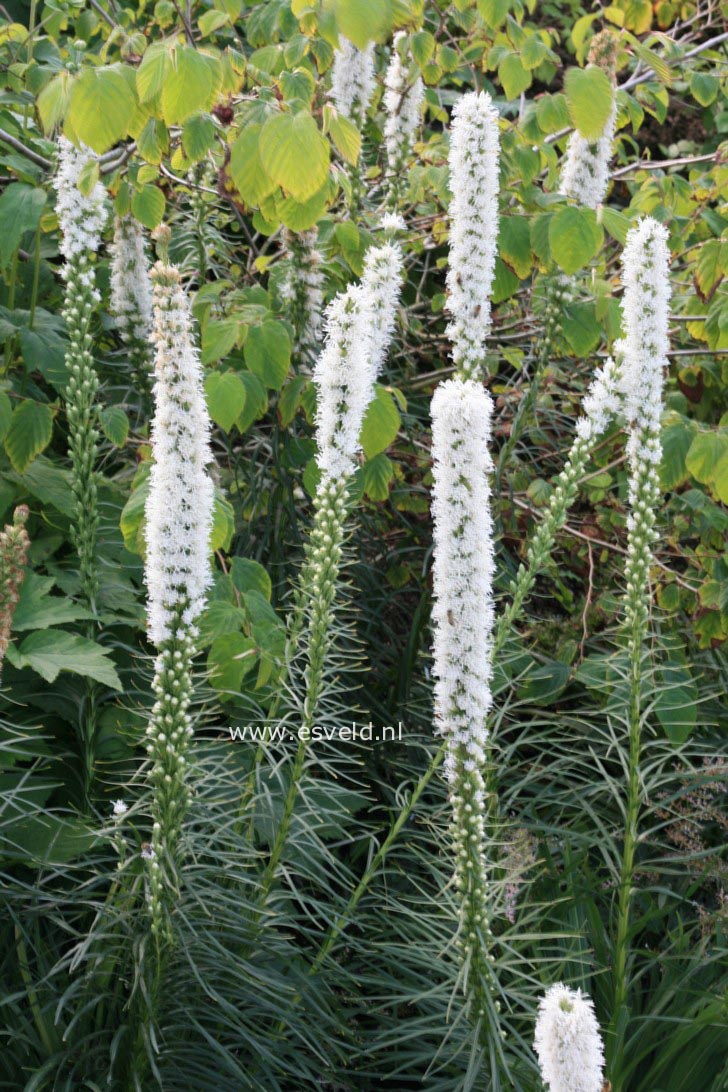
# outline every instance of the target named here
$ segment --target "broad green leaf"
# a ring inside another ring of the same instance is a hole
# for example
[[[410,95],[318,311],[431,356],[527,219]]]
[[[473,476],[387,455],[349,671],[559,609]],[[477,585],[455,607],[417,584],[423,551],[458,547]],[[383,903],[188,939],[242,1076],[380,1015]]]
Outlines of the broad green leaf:
[[[601,340],[601,328],[596,318],[594,304],[582,302],[574,302],[564,308],[561,326],[564,334],[570,346],[579,357],[585,357],[595,349]]]
[[[225,551],[229,549],[235,529],[235,520],[233,507],[217,486],[215,492],[213,514],[213,523],[210,542],[210,551],[214,553],[219,550]]]
[[[182,133],[182,144],[186,155],[191,161],[196,162],[203,158],[212,148],[215,138],[215,126],[211,116],[205,113],[192,116],[185,122]]]
[[[501,216],[499,224],[498,247],[502,259],[515,271],[519,278],[523,279],[529,275],[532,265],[529,220],[523,216]]]
[[[586,208],[567,207],[554,214],[549,223],[549,242],[552,255],[559,266],[569,276],[582,268],[597,254],[601,246],[603,234],[597,223],[594,211]]]
[[[394,468],[390,459],[384,453],[380,453],[365,462],[362,468],[362,476],[364,492],[372,501],[383,501],[388,499],[390,485],[394,478]]]
[[[569,666],[559,661],[553,661],[537,667],[529,672],[520,690],[520,696],[527,701],[542,705],[550,705],[563,691],[569,682],[571,671]]]
[[[690,78],[690,90],[692,95],[702,106],[706,107],[713,103],[717,97],[720,86],[720,81],[718,76],[707,73],[694,72]]]
[[[599,220],[610,235],[622,245],[625,244],[628,232],[631,226],[631,220],[621,212],[606,206],[601,206]]]
[[[0,233],[0,268],[7,268],[13,255],[25,233],[36,230],[46,203],[46,194],[42,189],[18,182],[12,182],[5,188],[0,196],[0,222],[2,226]]]
[[[196,642],[200,648],[206,647],[219,637],[232,633],[239,633],[247,621],[247,614],[243,609],[230,602],[223,600],[218,600],[210,603],[202,614],[199,623],[199,637]]]
[[[205,391],[210,418],[228,433],[244,408],[246,393],[245,388],[238,375],[231,371],[222,373],[214,372],[205,379]]]
[[[181,124],[194,114],[208,109],[212,104],[220,78],[220,67],[218,61],[188,46],[183,46],[176,49],[170,56],[170,62],[165,73],[161,93],[161,106],[163,119],[167,125]]]
[[[66,119],[70,124],[76,136],[96,152],[103,153],[126,136],[137,106],[132,88],[118,67],[85,68],[73,85]]]
[[[44,132],[48,134],[62,122],[68,110],[71,92],[75,78],[69,71],[62,71],[52,78],[39,95],[36,103],[43,127]]]
[[[50,683],[54,682],[60,672],[65,671],[87,677],[120,692],[122,687],[112,660],[107,651],[93,641],[76,635],[56,630],[44,630],[31,633],[16,650],[15,663],[20,668],[30,667]]]
[[[30,862],[56,865],[65,864],[89,853],[100,841],[98,831],[90,828],[80,819],[66,819],[50,811],[43,814],[24,816],[13,823],[12,832],[3,836],[0,857],[4,861]]]
[[[102,410],[99,416],[102,430],[107,439],[117,447],[121,447],[125,444],[129,431],[129,420],[124,410],[119,406],[111,406]]]
[[[338,31],[360,49],[364,49],[369,41],[382,37],[388,28],[391,21],[392,5],[386,0],[326,0],[327,6],[332,9]]]
[[[253,123],[245,128],[231,147],[230,173],[237,191],[245,204],[249,206],[257,206],[277,189],[277,183],[272,179],[263,166],[260,154],[260,140],[261,126]]]
[[[267,387],[278,390],[283,386],[289,370],[291,350],[291,343],[287,329],[282,323],[270,320],[259,326],[254,326],[249,329],[244,348],[245,361],[248,367]]]
[[[500,62],[498,66],[498,75],[507,99],[511,100],[515,99],[531,85],[532,79],[532,72],[524,66],[519,56],[514,53],[508,53]]]
[[[477,0],[477,10],[489,28],[496,29],[505,21],[511,6],[511,0]]]
[[[553,133],[569,126],[570,122],[566,98],[562,93],[544,95],[536,102],[536,117],[540,130],[545,133]]]
[[[207,660],[207,665],[212,686],[218,691],[238,693],[244,677],[251,672],[256,665],[258,654],[256,642],[240,633],[229,633],[214,639]]]
[[[571,68],[567,72],[564,84],[569,114],[574,125],[581,134],[588,140],[596,141],[602,134],[612,109],[614,92],[611,82],[605,72],[596,65],[588,65],[585,69]]]
[[[655,704],[656,715],[669,739],[678,745],[688,739],[697,722],[698,688],[692,676],[683,651],[679,649],[673,649],[668,652],[667,663],[658,671],[659,686]]]
[[[62,469],[41,456],[29,465],[25,473],[12,476],[26,491],[46,505],[50,505],[66,517],[71,518],[75,511],[75,502],[71,486],[70,472]]]
[[[165,198],[161,190],[156,185],[146,184],[133,194],[131,202],[131,209],[136,219],[148,229],[153,230],[162,222],[166,205]]]
[[[327,179],[330,155],[329,146],[311,115],[305,112],[295,113],[279,113],[268,119],[263,126],[260,135],[260,153],[262,165],[269,176],[296,200],[305,201],[321,189]]]
[[[390,392],[378,385],[374,398],[369,405],[364,418],[360,439],[363,450],[368,459],[372,459],[378,454],[386,450],[395,439],[401,426],[401,418],[399,410]]]
[[[432,58],[434,54],[436,45],[434,36],[428,30],[422,30],[411,35],[410,42],[410,48],[412,57],[420,68],[429,62]]]
[[[67,596],[51,595],[50,591],[56,581],[51,577],[43,577],[31,571],[27,573],[20,588],[19,600],[12,618],[12,631],[43,630],[79,620],[89,619],[93,616],[83,607]]]
[[[345,161],[353,165],[358,162],[361,146],[361,134],[356,126],[347,118],[335,111],[332,111],[329,123],[329,131],[335,146]]]
[[[241,433],[247,430],[253,422],[264,415],[268,406],[267,392],[258,377],[251,372],[241,372],[240,377],[246,390],[246,400],[244,409],[237,421],[236,426]]]
[[[661,431],[662,457],[659,471],[661,488],[666,491],[675,489],[686,482],[690,475],[685,461],[696,433],[695,425],[686,419],[675,415],[674,419],[669,421]]]
[[[146,50],[136,76],[136,83],[138,96],[141,103],[146,103],[155,98],[161,93],[171,63],[170,56],[172,47],[170,42],[165,41],[152,43]]]
[[[320,220],[326,211],[331,195],[331,189],[327,180],[322,189],[315,194],[305,202],[300,202],[291,197],[282,197],[276,201],[276,212],[285,226],[297,233],[308,230]]]
[[[13,467],[19,474],[23,473],[37,455],[45,449],[51,440],[53,424],[53,415],[49,405],[26,400],[14,410],[9,428],[4,442],[5,450]]]
[[[288,426],[294,418],[302,399],[303,393],[309,382],[308,377],[300,375],[292,378],[283,388],[280,395],[277,408],[280,422],[284,428]]]
[[[211,364],[227,356],[233,349],[237,341],[240,325],[234,318],[211,319],[204,328],[202,336],[202,351],[201,358],[203,364]]]
[[[728,504],[728,430],[720,430],[709,432],[700,432],[693,440],[686,456],[686,465],[688,470],[698,481],[708,485],[714,493],[724,504]]]
[[[223,26],[230,24],[230,18],[226,12],[213,9],[203,13],[198,20],[198,24],[201,34],[206,37]]]
[[[272,594],[272,585],[270,577],[262,565],[251,559],[239,557],[234,557],[231,562],[230,574],[234,586],[241,594],[254,591],[262,595],[265,600],[270,601]]]

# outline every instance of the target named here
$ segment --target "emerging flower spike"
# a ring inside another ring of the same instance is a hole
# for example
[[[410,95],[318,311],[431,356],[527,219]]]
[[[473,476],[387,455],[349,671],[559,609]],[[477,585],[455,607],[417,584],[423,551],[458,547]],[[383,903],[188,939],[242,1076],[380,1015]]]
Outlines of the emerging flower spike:
[[[492,588],[494,565],[489,477],[492,467],[488,446],[491,433],[492,400],[480,383],[457,377],[439,385],[432,399],[432,423],[434,548],[433,552],[435,716],[436,730],[447,738],[445,765],[453,811],[452,831],[455,851],[455,881],[460,903],[460,945],[463,953],[464,985],[471,1019],[489,1024],[494,983],[490,966],[488,870],[485,851],[488,808],[484,775],[487,734],[486,723],[492,700],[490,685],[492,671],[491,638],[494,616]]]
[[[348,477],[354,471],[359,450],[359,437],[366,410],[374,394],[374,384],[383,363],[391,336],[401,283],[402,256],[399,246],[386,244],[367,253],[362,283],[350,287],[331,302],[326,313],[326,344],[313,372],[318,394],[316,422],[317,463],[325,478],[334,479]]]
[[[121,337],[130,347],[134,355],[145,361],[148,355],[148,343],[151,331],[152,289],[149,273],[149,265],[141,226],[131,215],[115,218],[114,236],[111,248],[111,305]]]
[[[295,348],[300,357],[307,358],[310,354],[318,352],[323,333],[323,302],[324,276],[322,268],[323,257],[317,248],[317,233],[315,229],[297,235],[285,230],[284,237],[285,255],[289,263],[289,268],[279,290],[281,298],[287,303],[295,334]]]
[[[374,43],[369,43],[364,50],[360,50],[344,37],[340,35],[340,44],[334,55],[331,85],[331,97],[341,114],[352,121],[361,132],[375,87],[374,69]]]
[[[413,78],[412,67],[401,55],[400,45],[407,36],[403,31],[394,35],[392,53],[385,80],[384,106],[386,113],[384,136],[387,158],[387,172],[389,176],[389,187],[388,202],[392,208],[396,203],[401,175],[414,141],[420,118],[420,108],[424,98],[424,84],[419,74]]]
[[[447,278],[448,298],[446,306],[452,320],[446,331],[453,344],[452,356],[457,370],[465,378],[476,378],[482,370],[485,342],[491,326],[490,296],[495,266],[498,226],[499,148],[498,114],[488,94],[472,92],[462,97],[454,108],[451,129],[449,162],[452,199],[450,206],[450,257]]]
[[[82,590],[89,605],[94,611],[98,590],[97,555],[96,547],[98,524],[97,486],[94,472],[99,434],[96,427],[98,410],[96,399],[99,384],[92,357],[91,317],[100,297],[96,288],[93,256],[99,247],[107,213],[105,189],[97,182],[86,197],[77,186],[83,174],[93,165],[94,157],[86,147],[77,149],[64,137],[60,137],[58,167],[54,183],[57,194],[56,206],[61,232],[60,249],[66,260],[63,275],[66,281],[66,294],[63,312],[69,335],[66,364],[70,378],[64,396],[69,429],[69,454],[72,465],[72,486],[75,502],[72,536],[78,555]]]
[[[9,643],[13,617],[19,600],[20,587],[24,579],[30,541],[25,525],[29,516],[29,508],[25,505],[20,505],[14,511],[12,524],[6,524],[0,535],[0,670],[3,663]]]
[[[158,261],[152,270],[154,320],[152,338],[155,348],[155,411],[151,434],[153,458],[146,509],[146,539],[147,549],[145,578],[148,590],[148,624],[150,639],[159,647],[182,626],[191,633],[195,621],[204,607],[211,576],[209,555],[214,489],[207,467],[212,459],[209,442],[210,422],[203,391],[201,363],[193,338],[190,308],[177,268]]]
[[[534,1047],[539,1061],[542,1077],[550,1092],[603,1092],[604,1051],[601,1036],[592,1001],[579,990],[574,991],[559,983],[550,988],[540,1002],[535,1032]]]

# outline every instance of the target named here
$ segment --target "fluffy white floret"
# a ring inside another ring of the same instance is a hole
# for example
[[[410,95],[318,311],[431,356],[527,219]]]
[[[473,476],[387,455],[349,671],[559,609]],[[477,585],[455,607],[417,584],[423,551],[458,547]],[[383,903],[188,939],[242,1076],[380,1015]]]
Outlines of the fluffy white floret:
[[[489,476],[493,467],[488,447],[491,434],[492,399],[482,386],[472,380],[454,378],[438,385],[432,400],[432,424],[434,549],[433,553],[435,716],[437,731],[448,737],[450,757],[446,763],[446,775],[453,777],[455,752],[461,744],[469,756],[464,767],[475,772],[483,762],[486,740],[486,718],[492,703],[490,684],[492,670],[491,655],[494,608],[492,589],[494,562]]]
[[[326,343],[313,372],[317,391],[317,414],[316,419],[317,463],[325,477],[336,480],[354,472],[360,447],[359,438],[365,412],[374,394],[375,383],[385,359],[391,338],[401,285],[402,257],[400,248],[394,244],[385,244],[368,252],[361,284],[351,286],[331,302],[326,313]]]
[[[150,337],[152,313],[152,288],[149,273],[149,266],[142,228],[132,216],[115,218],[114,236],[111,248],[111,308],[123,340],[128,342],[132,340],[145,341]]]
[[[406,32],[399,32],[394,36],[391,59],[386,75],[385,82],[384,105],[386,113],[384,136],[389,172],[394,173],[402,169],[413,143],[420,119],[420,108],[424,98],[424,83],[418,75],[413,81],[411,74],[410,65],[402,59],[398,48],[399,44],[406,36]]]
[[[78,182],[83,170],[95,157],[93,152],[84,145],[77,149],[66,137],[60,136],[59,141],[58,167],[53,184],[57,194],[56,210],[61,231],[60,251],[69,264],[76,256],[96,252],[99,248],[108,213],[106,190],[100,182],[95,183],[89,195],[85,196],[78,188]]]
[[[604,1051],[599,1027],[591,1000],[579,990],[574,991],[560,983],[550,988],[540,1003],[536,1025],[534,1045],[543,1079],[550,1092],[602,1092],[603,1083]]]
[[[582,401],[582,415],[577,422],[576,429],[577,435],[586,441],[594,440],[604,432],[612,421],[621,413],[621,401],[619,391],[619,369],[612,359],[608,358],[603,366],[598,369]]]
[[[615,99],[608,119],[601,135],[596,141],[590,142],[575,130],[571,135],[568,142],[558,190],[583,206],[594,209],[605,200],[610,174],[609,170],[616,126],[617,108]]]
[[[317,247],[318,234],[315,228],[297,235],[285,231],[284,241],[290,266],[288,272],[279,289],[281,298],[293,305],[298,326],[296,333],[296,348],[300,351],[317,348],[323,335],[323,319],[325,278],[322,266],[323,258]]]
[[[482,366],[485,343],[491,324],[490,298],[496,259],[498,226],[499,148],[498,114],[488,94],[472,92],[462,97],[454,108],[451,128],[449,161],[452,198],[449,209],[450,221],[450,254],[447,281],[448,292],[447,309],[452,319],[446,331],[453,344],[452,356],[458,370],[467,377],[477,376]]]
[[[146,508],[146,555],[145,576],[148,592],[148,627],[151,640],[158,646],[173,635],[178,624],[190,630],[204,607],[211,578],[210,559],[210,535],[213,515],[214,485],[206,468],[212,459],[209,440],[210,422],[204,395],[201,363],[193,337],[189,302],[175,267],[158,262],[153,268],[153,341],[155,348],[155,410],[151,434],[153,457]]]
[[[369,43],[364,50],[360,50],[344,37],[340,36],[340,47],[335,51],[332,69],[331,96],[338,110],[361,129],[375,88],[374,61],[374,43]]]

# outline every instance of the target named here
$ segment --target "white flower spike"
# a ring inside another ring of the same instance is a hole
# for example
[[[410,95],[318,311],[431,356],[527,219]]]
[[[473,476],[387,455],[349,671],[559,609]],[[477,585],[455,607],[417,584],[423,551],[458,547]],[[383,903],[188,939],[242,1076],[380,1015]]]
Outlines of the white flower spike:
[[[190,306],[177,269],[160,261],[152,269],[154,322],[152,338],[155,348],[155,412],[151,434],[153,457],[146,511],[146,538],[147,548],[145,578],[148,590],[148,625],[150,638],[158,647],[181,627],[191,629],[205,605],[207,588],[211,582],[210,557],[210,533],[212,524],[214,489],[207,467],[212,458],[209,444],[210,422],[203,391],[201,362],[193,339]]]
[[[374,68],[374,42],[369,43],[364,50],[360,50],[344,37],[340,35],[340,44],[334,55],[331,85],[331,97],[341,114],[355,123],[361,131],[375,87]]]
[[[421,77],[412,78],[409,64],[400,56],[399,45],[408,35],[402,30],[393,36],[392,53],[385,80],[384,106],[386,113],[384,132],[388,172],[394,179],[403,168],[409,155],[420,120],[420,108],[424,98],[424,85]]]
[[[542,1077],[550,1092],[603,1092],[604,1051],[601,1036],[592,1001],[579,990],[574,991],[560,983],[551,987],[540,1002],[535,1032],[534,1047],[539,1061]]]
[[[85,146],[77,148],[62,135],[59,139],[59,152],[58,167],[53,184],[57,194],[56,210],[61,231],[60,250],[67,263],[71,263],[77,257],[98,251],[108,215],[106,191],[101,182],[96,182],[88,196],[82,194],[77,185],[83,170],[96,158],[93,152]]]
[[[111,308],[122,338],[127,343],[146,342],[151,333],[152,291],[148,260],[141,225],[131,216],[115,218],[113,242],[111,248]]]
[[[498,229],[499,147],[498,113],[488,94],[471,92],[462,97],[454,108],[451,127],[449,160],[452,197],[450,205],[450,254],[447,278],[448,298],[446,306],[451,318],[447,333],[453,344],[452,356],[457,370],[466,378],[475,378],[481,374],[486,339],[491,327],[490,297],[495,267]]]

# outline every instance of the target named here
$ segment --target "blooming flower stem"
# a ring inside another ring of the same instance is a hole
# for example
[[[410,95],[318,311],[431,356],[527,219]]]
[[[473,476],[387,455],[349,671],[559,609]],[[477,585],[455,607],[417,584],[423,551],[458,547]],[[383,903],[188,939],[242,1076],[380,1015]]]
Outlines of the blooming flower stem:
[[[374,70],[375,48],[373,43],[369,43],[364,50],[360,50],[347,39],[341,35],[339,47],[335,50],[332,70],[331,97],[339,112],[353,123],[362,135],[370,102],[374,91],[375,81]],[[349,190],[348,199],[349,210],[351,215],[359,208],[364,190],[363,152],[355,165],[348,165]]]
[[[661,456],[660,426],[662,407],[663,372],[667,364],[669,297],[669,255],[666,229],[649,217],[629,232],[623,256],[624,312],[623,340],[614,347],[622,351],[622,385],[629,428],[628,445],[630,515],[628,525],[624,627],[628,660],[629,703],[628,716],[628,750],[624,840],[619,884],[614,959],[614,1001],[609,1046],[611,1059],[620,1058],[628,1011],[631,912],[641,798],[642,719],[645,642],[648,633],[651,596],[649,578],[657,508],[660,495],[658,467]],[[615,1073],[614,1092],[623,1092]]]
[[[80,175],[93,156],[85,149],[76,149],[66,138],[61,138],[58,170],[54,183],[57,193],[57,210],[61,232],[61,250],[66,262],[64,269],[66,292],[63,312],[69,335],[66,364],[70,378],[64,394],[69,431],[69,453],[72,465],[71,483],[75,504],[71,535],[78,554],[81,588],[91,611],[95,613],[99,585],[97,567],[97,535],[99,522],[95,471],[99,434],[96,426],[98,411],[96,400],[99,384],[92,357],[91,319],[99,297],[96,289],[93,256],[98,247],[106,220],[105,192],[98,182],[87,197],[77,188]]]
[[[392,45],[392,53],[385,80],[384,106],[387,114],[384,131],[384,138],[387,155],[388,186],[385,202],[387,208],[393,210],[398,206],[402,184],[406,179],[405,168],[419,122],[420,107],[424,97],[424,86],[421,77],[412,75],[410,64],[400,55],[400,45],[407,36],[403,31],[395,34]]]
[[[29,516],[29,508],[25,505],[19,505],[14,512],[12,524],[6,525],[0,535],[0,671],[9,645],[13,616],[19,600],[20,587],[24,579],[30,541],[25,525]]]
[[[153,688],[155,699],[147,732],[147,750],[152,762],[151,776],[153,825],[151,843],[141,852],[148,864],[149,902],[153,933],[159,937],[169,935],[168,915],[181,861],[179,842],[190,793],[186,782],[188,749],[192,730],[189,709],[192,692],[192,662],[195,648],[196,622],[206,603],[206,591],[211,579],[209,544],[214,496],[213,484],[206,468],[212,457],[209,445],[210,422],[204,397],[200,359],[193,339],[190,306],[177,269],[166,262],[166,234],[160,233],[162,259],[153,268],[153,341],[155,348],[155,414],[152,427],[153,462],[146,508],[146,544],[145,579],[148,590],[148,629],[158,651]]]
[[[550,988],[540,1002],[535,1030],[534,1047],[538,1058],[543,1080],[550,1092],[603,1092],[604,1050],[599,1027],[591,1000],[579,990],[574,991],[559,983]]]
[[[318,352],[323,333],[322,317],[324,278],[322,268],[322,256],[316,247],[317,233],[313,230],[297,235],[289,231],[284,235],[286,252],[290,265],[289,272],[281,287],[281,295],[287,304],[289,316],[295,332],[295,360],[299,371],[307,372],[309,359]]]
[[[111,305],[121,337],[128,349],[133,381],[141,393],[148,395],[150,390],[152,348],[150,343],[151,323],[152,289],[149,273],[149,266],[141,227],[131,215],[115,218],[113,243],[111,249]]]

